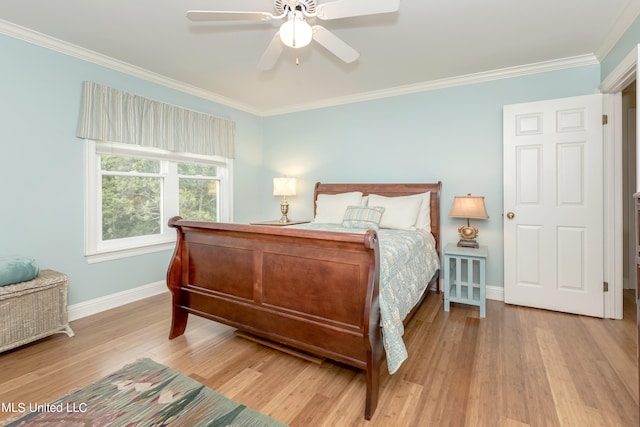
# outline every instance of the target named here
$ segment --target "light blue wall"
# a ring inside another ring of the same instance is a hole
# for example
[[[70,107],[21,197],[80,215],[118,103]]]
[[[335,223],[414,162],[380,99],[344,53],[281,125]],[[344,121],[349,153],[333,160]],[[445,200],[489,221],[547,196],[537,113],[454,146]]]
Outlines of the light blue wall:
[[[0,74],[0,256],[15,255],[34,257],[41,268],[50,268],[69,274],[69,303],[73,304],[163,280],[171,255],[169,251],[88,265],[84,257],[84,197],[83,142],[75,136],[82,81],[89,80],[160,101],[234,120],[237,125],[237,159],[235,163],[235,213],[238,220],[247,220],[255,206],[254,200],[259,197],[255,184],[262,176],[262,126],[260,118],[224,106],[9,37],[0,36],[0,50],[2,57]]]
[[[454,196],[467,194],[484,195],[490,218],[485,221],[473,221],[480,230],[478,240],[489,247],[490,255],[487,268],[487,284],[503,287],[502,146],[502,109],[503,105],[597,93],[600,80],[600,66],[589,66],[426,92],[272,117],[265,120],[264,141],[265,172],[263,194],[268,211],[267,218],[277,218],[279,199],[270,195],[270,181],[274,176],[289,175],[299,177],[299,196],[289,198],[291,218],[312,218],[313,186],[316,181],[331,182],[425,182],[442,181],[442,242],[458,241],[457,229],[463,222],[447,217]]]

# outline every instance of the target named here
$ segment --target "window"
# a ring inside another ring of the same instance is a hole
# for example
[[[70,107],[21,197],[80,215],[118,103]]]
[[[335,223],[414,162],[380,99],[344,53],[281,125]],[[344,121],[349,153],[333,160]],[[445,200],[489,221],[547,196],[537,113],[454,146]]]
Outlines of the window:
[[[209,221],[218,221],[218,214],[219,210],[218,199],[220,184],[220,180],[217,176],[217,166],[188,163],[178,163],[177,167],[179,187],[179,215],[185,219]]]
[[[172,248],[175,241],[175,231],[167,226],[169,218],[178,215],[185,219],[227,222],[231,221],[231,160],[209,156],[172,153],[153,148],[144,148],[127,144],[101,143],[87,140],[86,149],[87,196],[86,221],[86,252],[89,262],[96,262]]]

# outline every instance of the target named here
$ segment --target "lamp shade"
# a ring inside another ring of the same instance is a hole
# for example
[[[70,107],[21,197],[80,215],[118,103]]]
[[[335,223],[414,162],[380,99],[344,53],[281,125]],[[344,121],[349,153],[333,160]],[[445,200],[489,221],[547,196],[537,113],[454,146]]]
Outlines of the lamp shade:
[[[292,196],[296,195],[296,179],[288,177],[273,178],[273,196]]]
[[[302,12],[294,11],[295,12],[290,12],[288,20],[281,25],[279,32],[280,37],[282,42],[287,46],[295,48],[300,48],[306,46],[311,42],[313,35],[313,31],[311,27],[304,19]]]
[[[483,196],[471,196],[470,194],[466,196],[455,196],[451,210],[448,217],[456,218],[479,219],[485,219],[489,218],[486,209]]]

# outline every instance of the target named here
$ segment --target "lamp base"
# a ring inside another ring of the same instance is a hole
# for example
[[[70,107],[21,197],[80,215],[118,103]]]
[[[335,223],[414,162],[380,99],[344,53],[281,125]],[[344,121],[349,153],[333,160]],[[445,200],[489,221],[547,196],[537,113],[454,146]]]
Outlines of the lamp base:
[[[478,228],[468,225],[459,227],[458,231],[459,233],[460,239],[457,245],[458,247],[479,248],[478,244],[475,240],[478,234]]]
[[[282,216],[280,220],[281,223],[288,223],[289,221],[288,215],[289,205],[285,198],[282,199],[284,199],[282,203],[281,204],[281,210]]]
[[[479,248],[479,245],[475,239],[460,239],[458,243],[457,244],[458,247]]]

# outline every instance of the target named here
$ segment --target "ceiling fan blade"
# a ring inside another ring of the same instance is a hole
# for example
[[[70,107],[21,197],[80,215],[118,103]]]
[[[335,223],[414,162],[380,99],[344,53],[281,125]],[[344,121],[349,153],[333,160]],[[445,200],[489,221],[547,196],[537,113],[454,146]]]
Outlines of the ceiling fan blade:
[[[266,50],[260,60],[258,64],[258,69],[265,71],[271,70],[275,65],[283,50],[282,41],[281,43],[279,32],[277,32],[269,44]]]
[[[218,11],[196,10],[188,10],[185,16],[192,21],[216,21],[239,20],[270,20],[276,18],[275,16],[268,12],[255,12],[233,11]]]
[[[323,27],[318,25],[312,26],[313,32],[313,39],[329,51],[346,63],[350,63],[358,59],[359,53],[354,49],[339,38],[334,34]]]
[[[326,3],[317,6],[316,11],[317,18],[327,20],[366,15],[394,12],[399,9],[400,0],[338,0]]]

